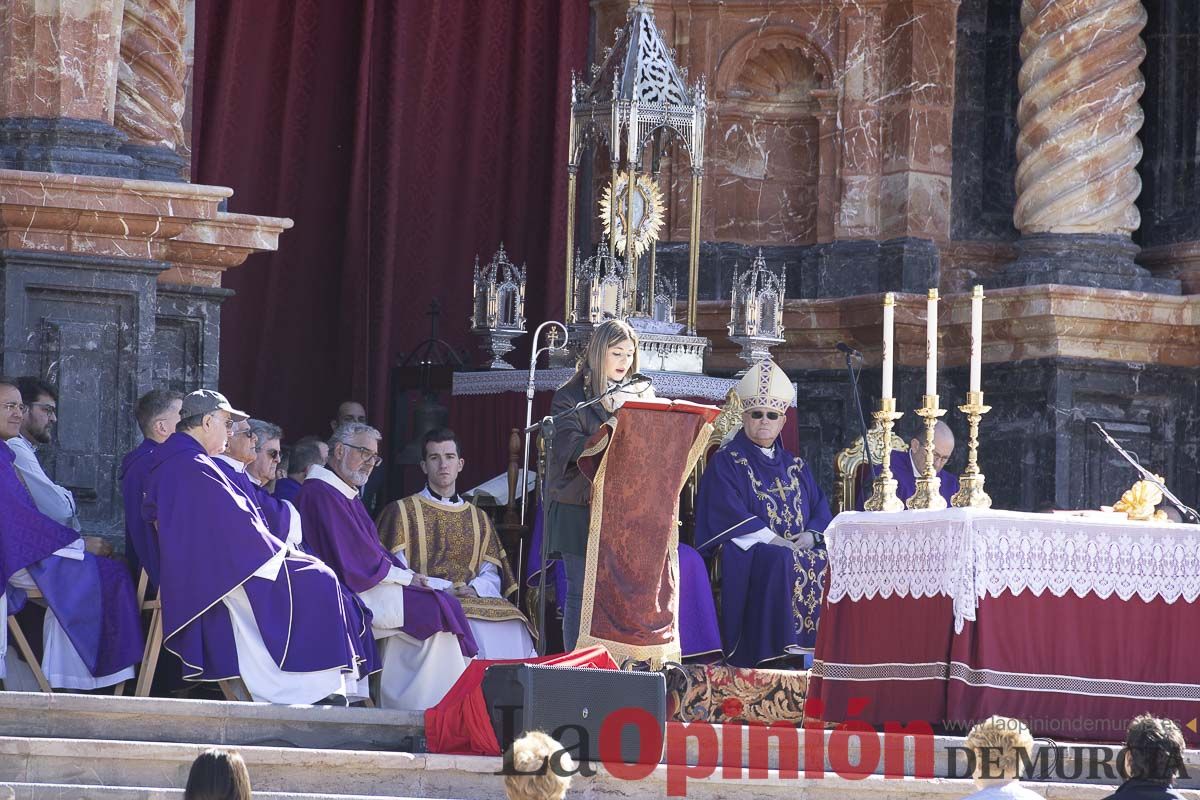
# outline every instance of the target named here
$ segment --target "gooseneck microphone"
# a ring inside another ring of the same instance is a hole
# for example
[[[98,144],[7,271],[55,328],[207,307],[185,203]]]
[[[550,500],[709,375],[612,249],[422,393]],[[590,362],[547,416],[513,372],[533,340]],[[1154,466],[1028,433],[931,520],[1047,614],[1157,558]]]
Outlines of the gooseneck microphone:
[[[859,359],[863,359],[863,354],[859,351],[842,342],[838,342],[836,346],[837,350],[845,354]]]

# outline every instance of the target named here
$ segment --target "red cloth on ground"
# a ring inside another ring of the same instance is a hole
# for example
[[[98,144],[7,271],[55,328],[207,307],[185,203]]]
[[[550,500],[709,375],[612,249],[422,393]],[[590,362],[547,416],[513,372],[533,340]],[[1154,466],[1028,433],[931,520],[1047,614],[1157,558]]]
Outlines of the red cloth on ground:
[[[501,751],[493,729],[481,686],[486,669],[493,664],[526,663],[556,666],[615,670],[619,667],[604,647],[598,646],[563,654],[555,654],[533,659],[503,660],[474,660],[439,704],[425,711],[425,722],[428,752],[467,755],[500,755]]]

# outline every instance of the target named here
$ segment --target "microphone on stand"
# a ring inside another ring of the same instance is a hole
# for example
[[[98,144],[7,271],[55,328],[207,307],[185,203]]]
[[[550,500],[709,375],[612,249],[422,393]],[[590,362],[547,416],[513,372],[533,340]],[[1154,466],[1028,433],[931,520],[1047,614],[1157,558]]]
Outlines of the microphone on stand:
[[[653,383],[653,379],[649,376],[639,372],[637,372],[630,375],[627,380],[626,384],[641,382],[646,383]]]
[[[1135,453],[1131,453],[1121,446],[1098,421],[1092,419],[1091,423],[1099,432],[1108,445],[1124,458],[1128,463],[1136,469],[1143,479],[1159,488],[1166,499],[1178,509],[1185,520],[1200,524],[1200,513],[1185,504],[1167,488],[1167,486],[1141,464]]]
[[[858,382],[859,374],[863,357],[862,353],[843,342],[838,342],[835,349],[844,354],[853,398],[859,421],[867,464],[872,478],[877,477],[876,466],[870,446],[867,427]],[[860,367],[856,370],[854,363],[855,358],[859,361]]]

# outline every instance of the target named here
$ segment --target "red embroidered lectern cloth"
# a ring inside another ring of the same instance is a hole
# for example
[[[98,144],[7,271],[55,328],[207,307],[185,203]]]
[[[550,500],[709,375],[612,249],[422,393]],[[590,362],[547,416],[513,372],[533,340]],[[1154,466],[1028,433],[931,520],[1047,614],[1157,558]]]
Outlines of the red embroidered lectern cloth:
[[[922,720],[960,732],[993,713],[1024,720],[1036,736],[1104,742],[1121,742],[1129,719],[1145,711],[1178,721],[1193,748],[1200,738],[1187,723],[1200,716],[1200,645],[1194,632],[1200,630],[1200,526],[1137,523],[1112,515],[1089,517],[949,508],[940,512],[845,513],[827,529],[830,575],[810,681],[810,696],[823,702],[825,720],[862,719],[873,724]]]
[[[709,406],[668,401],[638,401],[627,403],[617,412],[615,426],[600,429],[579,460],[581,470],[593,480],[579,646],[604,645],[619,661],[630,659],[650,661],[653,667],[681,658],[678,630],[678,500],[684,484],[705,447],[719,409]]]

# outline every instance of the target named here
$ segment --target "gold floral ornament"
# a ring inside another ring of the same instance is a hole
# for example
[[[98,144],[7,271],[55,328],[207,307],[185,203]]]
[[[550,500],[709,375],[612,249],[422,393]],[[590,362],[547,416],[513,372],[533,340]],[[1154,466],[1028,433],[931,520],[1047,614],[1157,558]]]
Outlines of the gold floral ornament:
[[[1120,500],[1113,505],[1113,510],[1119,512],[1125,512],[1129,519],[1143,521],[1152,519],[1155,514],[1155,507],[1164,500],[1161,488],[1150,481],[1143,480],[1137,482],[1128,490],[1124,492]],[[1162,477],[1155,476],[1161,483]]]
[[[635,183],[632,214],[633,224],[634,253],[636,258],[645,253],[657,238],[664,222],[664,203],[662,194],[656,182],[647,174],[639,174]],[[604,225],[605,234],[614,242],[614,252],[623,254],[626,248],[628,204],[629,171],[618,172],[615,193],[611,181],[606,185],[600,201],[600,217]]]

